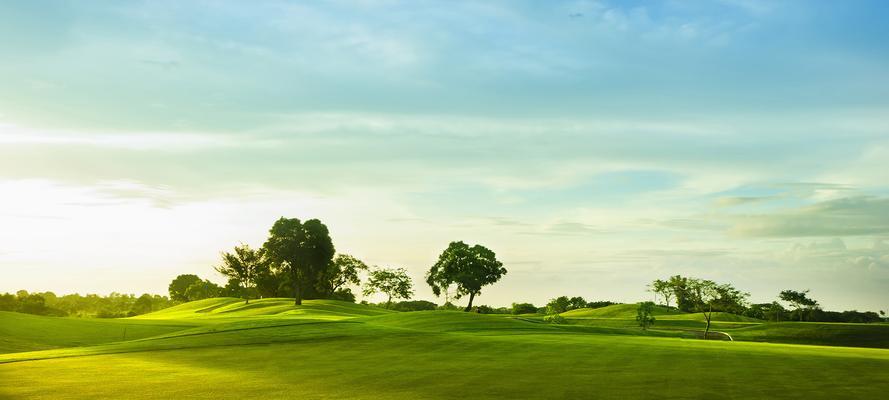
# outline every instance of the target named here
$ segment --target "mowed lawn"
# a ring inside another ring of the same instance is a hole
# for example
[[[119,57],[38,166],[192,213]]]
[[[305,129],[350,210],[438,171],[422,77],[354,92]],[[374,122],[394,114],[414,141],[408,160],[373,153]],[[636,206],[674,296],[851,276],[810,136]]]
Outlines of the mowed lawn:
[[[277,310],[271,314],[218,321],[206,314],[188,320],[206,321],[206,325],[149,338],[69,349],[0,354],[0,398],[92,399],[97,398],[190,398],[194,399],[245,398],[355,399],[548,398],[803,398],[807,399],[882,398],[889,390],[889,350],[762,343],[711,341],[689,339],[600,334],[499,317],[451,312],[392,313],[358,313],[349,319],[338,305],[314,305],[315,311],[293,315],[289,310]],[[340,313],[340,320],[314,318],[334,311]],[[177,318],[188,319],[184,312]]]

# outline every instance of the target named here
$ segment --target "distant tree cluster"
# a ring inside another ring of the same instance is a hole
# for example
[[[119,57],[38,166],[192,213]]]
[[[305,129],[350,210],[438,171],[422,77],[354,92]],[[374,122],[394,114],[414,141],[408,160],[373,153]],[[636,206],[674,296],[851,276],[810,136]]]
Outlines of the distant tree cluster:
[[[648,286],[649,290],[659,296],[665,307],[671,308],[671,300],[675,301],[675,308],[687,312],[704,312],[708,332],[710,324],[710,315],[715,311],[729,312],[754,318],[778,322],[791,320],[815,322],[844,322],[865,323],[881,321],[880,315],[874,312],[860,312],[855,310],[840,312],[822,310],[818,302],[809,297],[809,290],[798,291],[794,290],[785,290],[779,293],[778,299],[788,304],[791,309],[786,309],[778,300],[770,303],[748,304],[746,300],[750,295],[740,291],[728,284],[718,284],[712,281],[686,277],[676,275],[664,280],[655,280]]]
[[[686,312],[697,312],[702,314],[706,322],[704,337],[708,337],[711,326],[713,312],[726,312],[742,314],[746,308],[748,293],[742,292],[730,284],[722,284],[709,280],[681,276],[675,275],[666,280],[656,280],[649,286],[649,290],[659,295],[664,301],[664,306],[669,308],[671,299],[675,299],[677,308]]]
[[[364,294],[383,293],[391,299],[408,298],[413,294],[411,281],[404,269],[369,267],[362,261],[348,254],[337,254],[327,227],[317,219],[303,220],[281,217],[271,226],[267,240],[260,248],[253,248],[243,243],[229,252],[222,252],[220,264],[214,269],[229,280],[224,288],[192,274],[179,275],[168,285],[171,298],[177,301],[192,301],[218,296],[243,298],[247,304],[252,298],[293,297],[295,305],[300,305],[304,299],[331,299],[354,302],[356,297],[351,288],[361,286],[360,274],[368,274],[368,279],[364,286]]]
[[[24,290],[20,290],[15,294],[5,293],[0,296],[0,311],[13,311],[37,315],[112,318],[135,316],[166,308],[177,303],[164,296],[145,294],[138,297],[132,294],[122,294],[114,292],[106,296],[91,294],[84,295],[74,294],[59,296],[52,292],[30,293]]]
[[[610,301],[598,301],[588,302],[582,297],[578,296],[572,297],[564,296],[560,296],[550,300],[543,310],[545,314],[559,314],[567,311],[584,308],[590,308],[592,309],[604,307],[609,305],[618,304]]]

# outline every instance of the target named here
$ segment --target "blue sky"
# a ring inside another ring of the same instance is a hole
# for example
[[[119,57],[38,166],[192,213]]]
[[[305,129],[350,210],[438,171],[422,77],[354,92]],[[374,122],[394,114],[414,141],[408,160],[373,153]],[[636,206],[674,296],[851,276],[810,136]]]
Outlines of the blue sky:
[[[627,301],[642,299],[648,281],[677,273],[733,282],[759,301],[771,301],[779,290],[808,288],[828,308],[885,309],[889,304],[889,195],[889,108],[889,6],[882,2],[724,1],[638,2],[409,2],[387,1],[313,2],[10,2],[0,5],[0,220],[0,267],[11,269],[0,290],[163,292],[170,278],[185,271],[220,280],[211,270],[219,252],[241,242],[259,245],[276,217],[322,218],[330,227],[339,250],[374,263],[408,268],[417,282],[450,240],[478,241],[494,249],[511,270],[503,282],[485,291],[480,301],[500,305],[520,300],[539,303],[561,294]],[[417,296],[431,299],[431,292],[420,286]]]

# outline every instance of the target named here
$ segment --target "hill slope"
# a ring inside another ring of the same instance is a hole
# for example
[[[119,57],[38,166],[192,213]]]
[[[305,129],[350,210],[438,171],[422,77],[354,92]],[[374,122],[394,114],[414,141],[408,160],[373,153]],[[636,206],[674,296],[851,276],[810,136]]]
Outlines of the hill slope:
[[[564,318],[604,318],[627,319],[633,319],[636,317],[638,304],[617,304],[594,309],[584,308],[568,311],[561,314]],[[656,316],[665,315],[685,314],[683,312],[661,306],[655,306],[652,314]]]
[[[90,345],[143,338],[177,331],[190,328],[196,325],[187,321],[144,321],[113,319],[48,317],[11,312],[0,312],[0,353],[4,353]]]
[[[335,300],[305,300],[301,306],[295,306],[291,298],[277,298],[255,299],[246,304],[243,299],[229,298],[212,298],[183,304],[166,309],[136,317],[133,319],[152,320],[175,319],[207,319],[230,318],[255,318],[260,317],[328,319],[333,320],[386,314],[395,312],[376,307]]]

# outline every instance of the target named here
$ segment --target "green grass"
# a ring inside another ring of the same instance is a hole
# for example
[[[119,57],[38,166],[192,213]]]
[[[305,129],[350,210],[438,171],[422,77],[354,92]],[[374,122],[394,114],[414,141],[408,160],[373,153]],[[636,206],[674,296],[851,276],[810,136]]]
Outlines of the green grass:
[[[0,353],[5,353],[99,344],[103,343],[143,338],[178,331],[192,327],[194,324],[184,321],[172,320],[140,321],[121,319],[99,319],[46,317],[10,312],[0,312]]]
[[[708,341],[659,336],[683,335],[683,330],[651,331],[640,337],[640,330],[618,325],[624,320],[613,318],[588,318],[572,325],[547,325],[533,319],[451,312],[394,313],[370,307],[333,301],[307,301],[303,307],[293,307],[285,298],[256,301],[247,306],[235,299],[213,299],[181,306],[138,318],[113,321],[85,320],[75,322],[163,327],[153,334],[121,341],[111,336],[75,347],[0,354],[0,398],[73,399],[116,398],[140,399],[159,398],[441,399],[460,398],[742,398],[879,398],[888,391],[889,350],[746,342]],[[3,337],[30,341],[29,327],[56,323],[55,338],[65,338],[67,329],[78,330],[65,319],[0,314],[0,327],[21,326],[0,331]],[[809,324],[757,324],[744,322],[740,329],[753,340],[775,334],[795,338],[813,334]],[[701,321],[677,319],[670,323],[697,324]],[[614,326],[595,324],[606,320]]]
[[[607,318],[632,319],[636,317],[638,305],[634,304],[616,304],[594,309],[584,308],[568,311],[560,315],[568,318]],[[676,314],[682,314],[682,312],[664,307],[660,306],[654,306],[652,314],[658,316]]]

